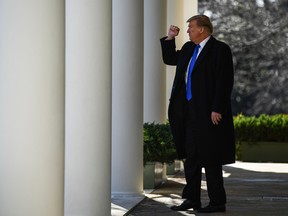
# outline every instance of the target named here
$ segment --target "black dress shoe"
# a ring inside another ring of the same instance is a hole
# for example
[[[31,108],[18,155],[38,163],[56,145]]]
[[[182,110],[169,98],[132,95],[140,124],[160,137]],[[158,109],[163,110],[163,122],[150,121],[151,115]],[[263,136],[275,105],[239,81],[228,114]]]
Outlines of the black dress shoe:
[[[200,208],[196,211],[199,213],[208,213],[221,212],[225,212],[226,210],[226,209],[225,205],[210,205],[209,203],[209,205],[203,208]]]
[[[183,211],[193,208],[193,210],[197,210],[197,209],[201,208],[201,204],[199,203],[192,202],[191,200],[185,200],[181,205],[177,206],[172,206],[171,209],[175,211]]]

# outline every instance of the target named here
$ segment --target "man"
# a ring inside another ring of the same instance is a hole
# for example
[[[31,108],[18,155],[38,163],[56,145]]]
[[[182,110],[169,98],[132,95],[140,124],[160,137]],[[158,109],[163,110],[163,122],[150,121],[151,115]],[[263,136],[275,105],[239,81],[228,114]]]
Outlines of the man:
[[[188,19],[187,23],[189,23],[187,32],[191,41],[185,43],[181,50],[176,50],[175,42],[175,38],[178,34],[180,29],[176,26],[171,25],[168,32],[168,36],[161,39],[162,56],[165,64],[177,66],[169,106],[168,114],[174,141],[179,158],[185,159],[184,165],[185,177],[187,183],[183,189],[182,198],[186,200],[180,205],[171,207],[172,210],[183,211],[192,208],[200,212],[226,212],[226,195],[224,187],[222,172],[222,165],[235,162],[235,142],[233,120],[231,108],[231,93],[233,86],[233,63],[231,51],[228,45],[215,39],[212,35],[213,29],[212,25],[208,17],[204,15],[197,15]],[[208,194],[210,201],[208,206],[201,208],[201,183],[202,167],[205,167],[205,172],[207,184]]]

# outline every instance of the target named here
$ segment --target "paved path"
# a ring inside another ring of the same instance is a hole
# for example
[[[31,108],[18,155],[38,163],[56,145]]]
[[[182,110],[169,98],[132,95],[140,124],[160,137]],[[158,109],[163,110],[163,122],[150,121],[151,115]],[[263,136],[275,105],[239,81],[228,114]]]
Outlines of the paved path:
[[[262,163],[246,163],[238,162],[235,164],[223,167],[225,180],[225,185],[227,197],[226,213],[213,213],[212,216],[288,216],[288,164]],[[149,194],[146,194],[146,198],[141,202],[131,211],[124,215],[137,216],[156,216],[161,215],[170,216],[193,215],[212,215],[205,213],[196,213],[192,211],[175,212],[169,209],[170,205],[178,204],[182,202],[180,195],[185,182],[183,172],[179,172],[176,176],[169,178],[167,182],[160,187]],[[202,185],[202,206],[206,206],[208,202],[207,192],[205,178],[203,178]]]

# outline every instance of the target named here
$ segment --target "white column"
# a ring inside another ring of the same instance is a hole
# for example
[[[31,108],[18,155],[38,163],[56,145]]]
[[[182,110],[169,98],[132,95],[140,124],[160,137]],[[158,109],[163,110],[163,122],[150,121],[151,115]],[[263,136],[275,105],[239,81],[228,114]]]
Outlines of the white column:
[[[142,193],[143,187],[143,0],[113,0],[113,53],[112,92],[112,183],[112,190],[113,194],[137,194]]]
[[[65,36],[64,17],[65,7],[64,0],[23,1],[13,0],[1,0],[0,5],[0,114],[0,216],[63,216],[64,210],[64,42]]]
[[[166,76],[165,67],[162,61],[161,51],[160,46],[160,38],[165,36],[167,27],[166,26],[166,0],[145,0],[144,3],[144,122],[151,122],[162,123],[166,121]]]
[[[100,0],[96,1],[88,0],[67,0],[66,3],[66,143],[65,154],[66,158],[65,163],[65,216],[81,216],[110,215],[111,209],[111,97],[112,69],[111,64],[112,60],[112,5],[111,0]]]
[[[198,0],[167,0],[167,24],[166,35],[171,24],[179,26],[180,30],[180,32],[176,39],[176,48],[180,50],[184,43],[188,41],[189,39],[187,32],[188,24],[186,21],[191,17],[197,14],[198,8]],[[172,87],[175,74],[175,67],[167,66],[166,69],[167,73],[166,78],[166,96],[167,94],[166,100],[166,104],[168,107]]]

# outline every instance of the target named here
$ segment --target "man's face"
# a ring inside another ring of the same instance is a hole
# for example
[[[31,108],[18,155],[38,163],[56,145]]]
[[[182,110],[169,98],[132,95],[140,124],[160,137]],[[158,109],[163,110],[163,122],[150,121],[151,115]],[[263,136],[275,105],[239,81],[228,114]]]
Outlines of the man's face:
[[[201,41],[200,36],[201,38],[201,33],[203,32],[203,28],[198,26],[196,20],[192,20],[189,24],[188,27],[187,32],[189,36],[190,40],[196,44],[199,44]]]

